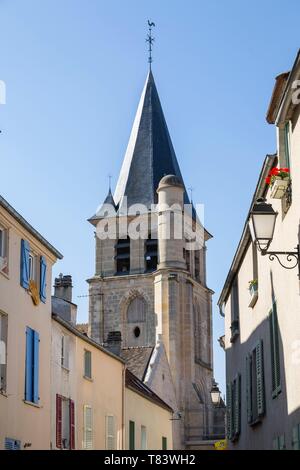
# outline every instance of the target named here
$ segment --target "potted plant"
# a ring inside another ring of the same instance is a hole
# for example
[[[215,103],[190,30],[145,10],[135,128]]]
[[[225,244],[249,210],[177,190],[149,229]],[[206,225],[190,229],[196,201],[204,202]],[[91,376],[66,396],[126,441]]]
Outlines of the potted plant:
[[[249,282],[249,290],[251,298],[250,300],[249,307],[254,307],[258,297],[258,279],[254,279],[250,281]]]
[[[271,197],[277,199],[281,199],[285,194],[288,186],[290,182],[290,173],[289,168],[280,168],[274,167],[269,173],[267,179],[266,177],[266,182],[269,186],[271,191]]]

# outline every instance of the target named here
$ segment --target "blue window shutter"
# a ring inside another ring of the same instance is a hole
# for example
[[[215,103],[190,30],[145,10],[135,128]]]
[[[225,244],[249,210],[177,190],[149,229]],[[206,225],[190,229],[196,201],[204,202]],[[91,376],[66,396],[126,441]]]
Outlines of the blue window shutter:
[[[30,288],[29,287],[29,260],[30,246],[28,242],[28,241],[22,239],[21,242],[21,253],[20,274],[20,285],[26,289]]]
[[[31,328],[27,327],[26,330],[26,350],[25,373],[25,400],[28,401],[32,401],[33,397],[33,353],[34,355],[33,346],[33,336],[34,332]]]
[[[41,256],[40,259],[40,298],[43,303],[47,302],[46,301],[46,283],[47,265],[46,260],[44,256]]]
[[[33,333],[33,402],[38,404],[39,400],[39,333],[35,331]]]

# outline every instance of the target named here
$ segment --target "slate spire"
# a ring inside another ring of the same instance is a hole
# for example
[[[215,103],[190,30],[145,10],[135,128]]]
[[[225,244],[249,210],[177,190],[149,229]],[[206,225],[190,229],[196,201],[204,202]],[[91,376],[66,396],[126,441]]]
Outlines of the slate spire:
[[[127,195],[127,203],[128,207],[133,204],[138,203],[144,204],[149,208],[151,204],[157,203],[157,195],[156,190],[160,180],[164,176],[170,174],[174,174],[183,181],[175,153],[164,116],[151,69],[148,74],[138,107],[125,156],[114,195],[114,201],[117,206],[122,206],[123,197]],[[189,203],[189,199],[185,189],[184,203]]]

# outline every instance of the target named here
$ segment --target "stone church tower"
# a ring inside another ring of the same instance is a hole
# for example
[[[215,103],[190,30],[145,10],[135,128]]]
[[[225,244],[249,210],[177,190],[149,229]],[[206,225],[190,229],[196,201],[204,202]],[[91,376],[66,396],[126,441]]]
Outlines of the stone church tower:
[[[130,238],[126,232],[112,239],[104,239],[98,235],[102,231],[104,216],[99,212],[89,220],[96,227],[96,258],[95,275],[88,280],[90,297],[89,316],[89,334],[96,341],[104,343],[117,332],[121,332],[121,354],[128,363],[128,367],[174,409],[174,449],[194,448],[211,434],[213,418],[210,394],[213,379],[212,358],[212,316],[211,301],[212,291],[206,286],[206,242],[211,236],[202,226],[203,244],[198,250],[187,250],[188,234],[179,239],[164,237],[166,212],[163,208],[165,203],[179,205],[180,212],[189,201],[163,113],[151,70],[147,77],[138,108],[116,189],[113,196],[110,190],[104,204],[112,204],[116,214],[111,216],[118,226],[122,225],[124,203],[129,208],[141,204],[147,207],[144,211],[137,206],[129,214],[129,220],[134,222],[139,212],[139,220],[146,222],[139,225],[139,237]],[[201,225],[193,209],[190,216],[190,226]],[[147,226],[152,216],[152,235]],[[158,203],[158,210],[153,206]]]

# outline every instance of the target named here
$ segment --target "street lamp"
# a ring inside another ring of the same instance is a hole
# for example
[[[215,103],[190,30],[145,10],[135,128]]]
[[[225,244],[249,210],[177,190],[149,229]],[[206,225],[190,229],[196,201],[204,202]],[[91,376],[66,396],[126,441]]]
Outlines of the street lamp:
[[[298,276],[300,280],[300,267],[299,263],[300,255],[299,243],[297,246],[296,251],[291,252],[287,251],[267,251],[273,239],[276,220],[278,213],[275,212],[271,204],[266,203],[265,199],[260,198],[255,203],[251,212],[250,211],[249,227],[252,239],[263,256],[268,255],[270,260],[272,261],[276,258],[282,267],[286,269],[293,269],[298,265]],[[281,261],[280,256],[285,256],[287,262],[292,264],[286,265]]]
[[[258,248],[262,253],[267,250],[273,238],[277,214],[274,210],[271,204],[267,204],[263,198],[259,198],[254,205],[252,210],[250,214],[250,218],[249,225],[251,235],[253,240],[256,244]]]
[[[221,392],[220,391],[217,383],[213,380],[213,382],[212,387],[210,392],[212,404],[217,407],[218,406],[220,405],[221,396]]]

